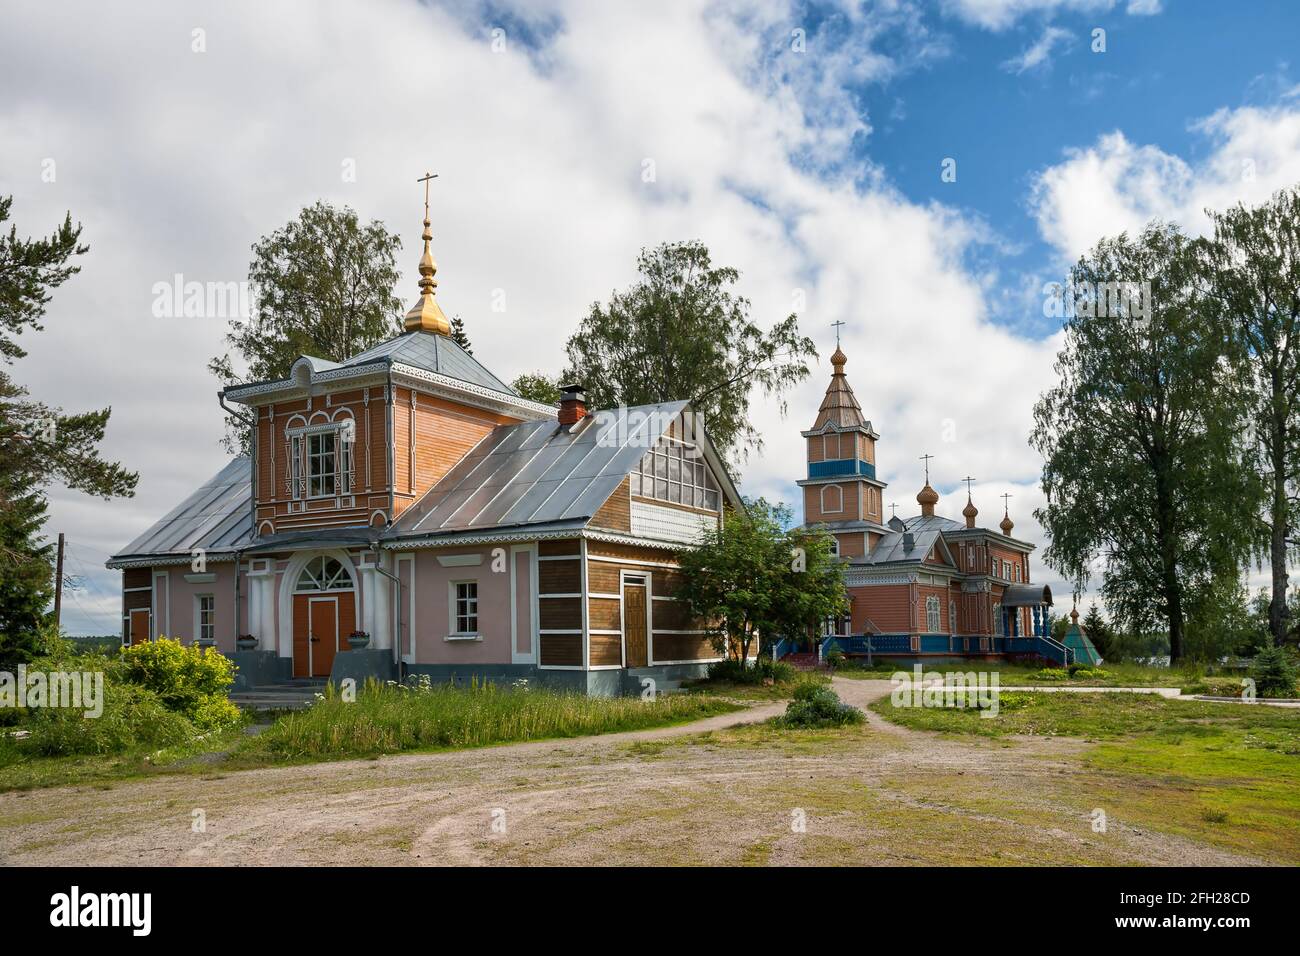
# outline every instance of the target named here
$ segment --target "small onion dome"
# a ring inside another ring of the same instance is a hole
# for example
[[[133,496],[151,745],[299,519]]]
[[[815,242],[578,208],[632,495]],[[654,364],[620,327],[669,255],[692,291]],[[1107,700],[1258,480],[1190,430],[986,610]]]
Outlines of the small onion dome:
[[[927,505],[932,506],[939,501],[939,495],[927,482],[916,497],[917,502],[925,507]]]
[[[1077,625],[1079,616],[1079,612],[1077,610],[1077,605],[1071,609],[1070,617],[1073,625]]]
[[[847,361],[847,357],[838,346],[836,350],[831,357],[831,362],[837,373],[841,373]]]
[[[999,526],[1005,536],[1010,536],[1012,530],[1014,525],[1008,514],[1005,514]]]
[[[967,505],[963,508],[962,513],[966,520],[967,528],[975,528],[975,520],[978,514],[978,510],[968,494],[968,500]]]

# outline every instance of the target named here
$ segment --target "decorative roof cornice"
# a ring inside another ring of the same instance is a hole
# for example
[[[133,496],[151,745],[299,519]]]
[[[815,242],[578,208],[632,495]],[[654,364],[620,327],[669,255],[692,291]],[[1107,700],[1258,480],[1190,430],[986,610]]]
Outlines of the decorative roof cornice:
[[[344,366],[311,373],[309,386],[305,386],[293,378],[229,387],[224,392],[229,400],[249,405],[267,404],[275,400],[305,397],[317,386],[343,385],[357,386],[369,379],[382,383],[390,369],[395,378],[402,377],[404,384],[483,408],[535,420],[555,415],[554,407],[417,367],[388,361],[379,361],[359,366]]]
[[[883,489],[889,486],[885,482],[859,474],[851,475],[830,476],[822,478],[809,478],[797,480],[796,485],[801,487],[813,485],[832,484],[841,484],[855,482],[862,482]]]

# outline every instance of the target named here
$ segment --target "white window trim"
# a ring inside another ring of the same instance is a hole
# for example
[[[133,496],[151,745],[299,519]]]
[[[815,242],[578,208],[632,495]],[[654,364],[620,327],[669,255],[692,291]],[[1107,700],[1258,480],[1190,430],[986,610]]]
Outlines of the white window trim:
[[[333,421],[295,427],[285,430],[289,444],[289,471],[292,499],[297,500],[320,500],[351,495],[355,488],[355,453],[356,427],[353,419],[349,417]],[[311,495],[311,455],[309,437],[324,434],[334,434],[334,470],[330,491]]]
[[[843,488],[837,484],[831,484],[821,486],[821,510],[823,514],[835,514],[842,513],[844,509],[844,497]],[[827,508],[827,492],[833,490],[837,493],[838,499],[837,507],[833,508]]]
[[[476,579],[462,579],[448,581],[448,612],[449,612],[447,641],[481,641],[482,637],[479,627],[479,605],[480,597],[478,591],[480,582]],[[474,611],[475,631],[462,631],[458,629],[458,586],[471,584],[475,586]]]
[[[926,619],[927,633],[938,633],[941,629],[942,624],[940,600],[937,596],[933,595],[926,596]]]
[[[203,620],[202,603],[204,599],[212,600],[211,617],[211,623],[212,639],[215,640],[216,634],[216,608],[215,595],[211,593],[195,594],[193,599],[194,605],[194,640],[203,639]]]

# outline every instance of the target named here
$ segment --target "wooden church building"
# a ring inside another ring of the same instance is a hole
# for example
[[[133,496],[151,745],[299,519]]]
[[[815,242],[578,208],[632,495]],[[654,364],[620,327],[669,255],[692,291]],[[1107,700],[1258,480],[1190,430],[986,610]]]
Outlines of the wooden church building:
[[[701,674],[716,654],[700,624],[687,618],[674,597],[679,580],[674,552],[742,503],[724,465],[684,401],[605,411],[587,409],[581,386],[567,386],[557,408],[524,399],[456,343],[438,302],[426,196],[419,300],[405,317],[405,333],[340,362],[302,355],[284,379],[226,387],[219,399],[245,416],[253,437],[251,456],[236,459],[107,562],[123,572],[123,640],[136,643],[164,635],[214,646],[237,660],[241,687],[296,677],[402,677],[427,673],[436,680],[526,680],[608,695],[641,690],[647,677],[661,686]]]
[[[845,619],[827,623],[825,631],[845,653],[908,658],[1031,655],[1064,662],[1070,655],[1050,635],[1047,609],[1053,603],[1049,588],[1030,584],[1030,555],[1035,546],[1013,536],[1013,523],[1006,511],[996,530],[977,525],[978,511],[969,493],[961,522],[935,514],[940,497],[927,478],[916,498],[921,512],[911,517],[883,516],[885,483],[877,475],[876,444],[880,437],[865,417],[845,374],[847,358],[838,346],[832,357],[832,377],[812,427],[805,432],[807,471],[802,481],[805,527],[822,527],[833,536],[844,570],[852,610]]]

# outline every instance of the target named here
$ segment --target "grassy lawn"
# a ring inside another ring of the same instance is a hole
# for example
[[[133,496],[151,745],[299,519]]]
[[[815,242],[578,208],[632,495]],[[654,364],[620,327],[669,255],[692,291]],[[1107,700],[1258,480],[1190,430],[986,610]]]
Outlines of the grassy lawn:
[[[706,695],[729,699],[752,701],[777,701],[791,698],[798,686],[808,683],[823,684],[829,683],[830,678],[827,674],[819,672],[796,672],[790,679],[779,680],[767,685],[760,683],[739,683],[734,681],[703,679],[687,683],[686,688],[689,693]]]
[[[1009,686],[1116,686],[1187,687],[1203,681],[1200,672],[1151,667],[1134,664],[1102,664],[1103,677],[1073,677],[1062,680],[1045,678],[1040,667],[999,661],[968,661],[962,662],[923,664],[925,678],[941,677],[950,672],[998,673],[1001,684]],[[861,665],[844,667],[836,671],[836,676],[852,679],[888,679],[899,670],[912,674],[912,665],[874,662],[871,668]]]
[[[741,709],[739,705],[713,697],[665,694],[650,702],[633,697],[603,698],[536,690],[514,691],[486,685],[468,688],[441,686],[419,693],[387,687],[367,688],[351,704],[336,698],[327,699],[306,710],[285,715],[264,733],[249,741],[234,755],[236,759],[273,762],[349,758],[391,753],[480,747],[503,743],[623,732],[688,722]]]
[[[115,755],[51,757],[33,755],[12,739],[0,738],[0,791],[71,785],[92,785],[110,789],[111,782],[160,773],[202,773],[407,752],[470,748],[516,742],[622,732],[679,724],[743,709],[741,704],[703,695],[667,695],[650,702],[635,698],[598,698],[536,690],[524,691],[502,690],[490,685],[476,688],[441,687],[419,693],[385,687],[364,689],[352,704],[331,697],[306,710],[284,713],[260,734],[251,736],[241,727],[160,751],[134,751]]]
[[[113,782],[161,773],[208,772],[213,761],[236,747],[247,731],[241,726],[216,734],[208,735],[185,744],[163,749],[135,749],[112,755],[41,756],[28,753],[16,742],[8,738],[0,738],[0,792],[58,786],[83,785],[112,790]]]
[[[971,709],[895,708],[887,697],[871,707],[889,720],[913,729],[994,737],[1021,735],[1077,737],[1094,743],[1082,756],[1087,772],[1076,777],[1069,797],[1104,809],[1112,818],[1281,862],[1300,863],[1300,712],[1272,707],[1171,700],[1145,695],[1005,693],[998,717],[985,719]]]

